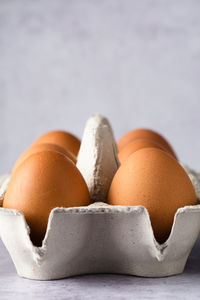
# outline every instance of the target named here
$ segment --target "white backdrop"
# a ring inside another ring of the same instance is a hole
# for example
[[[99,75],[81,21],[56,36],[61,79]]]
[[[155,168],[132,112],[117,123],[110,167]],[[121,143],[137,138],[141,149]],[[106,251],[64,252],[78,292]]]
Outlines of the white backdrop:
[[[93,112],[98,112],[109,117],[117,139],[127,131],[135,127],[150,127],[159,131],[167,137],[175,149],[180,159],[200,171],[200,26],[200,1],[190,0],[161,0],[125,1],[121,0],[51,1],[22,1],[0,0],[0,166],[0,173],[8,172],[17,158],[32,142],[36,137],[48,130],[61,128],[72,132],[81,137],[86,120]]]

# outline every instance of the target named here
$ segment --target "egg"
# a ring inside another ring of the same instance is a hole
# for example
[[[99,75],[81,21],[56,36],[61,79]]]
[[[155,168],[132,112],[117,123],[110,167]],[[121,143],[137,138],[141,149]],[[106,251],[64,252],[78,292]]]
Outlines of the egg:
[[[70,159],[76,164],[77,161],[75,155],[71,152],[65,148],[61,146],[54,144],[46,143],[42,143],[40,144],[36,144],[31,147],[28,149],[19,157],[14,166],[12,172],[14,172],[18,167],[27,157],[36,152],[47,150],[55,151],[61,153],[65,155]]]
[[[169,154],[157,148],[143,148],[131,154],[123,164],[118,169],[112,181],[108,195],[108,203],[112,205],[133,206],[142,206],[146,207],[149,213],[152,226],[156,240],[160,243],[163,243],[168,237],[170,233],[174,218],[174,216],[178,208],[190,205],[196,205],[197,201],[194,189],[190,179],[180,164]]]
[[[145,148],[153,147],[154,148],[158,148],[162,150],[164,150],[161,146],[151,141],[143,139],[138,139],[131,142],[129,143],[125,146],[122,149],[118,154],[118,156],[120,163],[122,163],[134,152],[140,149]]]
[[[71,160],[61,153],[53,151],[41,151],[28,156],[18,167],[11,177],[3,202],[3,208],[16,209],[23,213],[27,222],[30,227],[30,237],[34,245],[40,246],[45,235],[49,214],[54,207],[76,207],[89,205],[90,201],[89,192],[86,184],[79,170]]]
[[[135,140],[139,139],[143,139],[148,140],[155,143],[159,145],[168,152],[172,154],[175,158],[177,158],[175,153],[171,146],[163,136],[162,136],[158,133],[152,130],[148,129],[135,129],[137,130],[133,130],[127,133],[118,141],[117,145],[119,152],[129,143]]]
[[[58,130],[56,131],[51,131],[39,137],[34,143],[34,144],[47,143],[51,143],[59,145],[67,149],[72,152],[75,156],[77,156],[79,151],[80,146],[80,142],[81,143],[79,139],[70,133],[65,131]]]

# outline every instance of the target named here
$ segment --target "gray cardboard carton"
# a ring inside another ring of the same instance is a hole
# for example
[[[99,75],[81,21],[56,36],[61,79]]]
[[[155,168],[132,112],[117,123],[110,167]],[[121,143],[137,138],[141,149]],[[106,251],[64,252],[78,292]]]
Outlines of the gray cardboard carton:
[[[115,273],[151,277],[161,277],[182,273],[188,256],[199,234],[200,226],[200,205],[188,206],[178,209],[174,218],[173,226],[168,240],[162,245],[158,244],[154,237],[148,212],[143,206],[112,206],[105,203],[108,191],[113,177],[119,165],[114,137],[108,120],[98,115],[94,115],[87,121],[78,158],[77,166],[83,175],[89,188],[92,204],[86,207],[64,208],[54,208],[50,214],[46,234],[41,247],[35,247],[32,243],[29,236],[30,230],[22,212],[12,209],[0,208],[0,235],[11,256],[19,275],[30,279],[45,280],[57,279],[76,275],[94,273]],[[200,175],[184,166],[193,183],[198,199]],[[1,204],[11,175],[0,178],[0,202]]]

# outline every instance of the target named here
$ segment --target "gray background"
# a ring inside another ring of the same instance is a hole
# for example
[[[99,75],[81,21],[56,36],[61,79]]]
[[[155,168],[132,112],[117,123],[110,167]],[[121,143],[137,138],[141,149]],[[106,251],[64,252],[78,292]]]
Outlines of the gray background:
[[[147,126],[159,131],[170,140],[180,159],[196,169],[200,169],[200,123],[199,119],[200,113],[200,1],[196,0],[159,0],[125,1],[121,0],[81,1],[22,1],[0,0],[0,136],[0,173],[8,172],[19,155],[41,134],[50,129],[61,128],[71,131],[81,137],[86,120],[95,111],[109,117],[117,139],[127,131],[135,127]]]
[[[22,1],[0,0],[0,164],[0,173],[9,172],[16,158],[41,134],[50,129],[64,129],[72,132],[81,137],[86,120],[93,113],[97,112],[109,117],[117,139],[127,131],[135,127],[150,127],[157,130],[168,138],[181,160],[197,170],[200,170],[200,128],[199,124],[200,98],[200,0],[159,0],[125,1],[121,0],[81,1]],[[110,277],[86,277],[51,283],[38,283],[19,279],[15,274],[14,269],[5,250],[1,244],[1,282],[0,291],[1,299],[12,299],[13,291],[22,299],[24,289],[33,291],[33,297],[38,296],[41,300],[49,295],[48,289],[55,300],[57,290],[61,289],[63,298],[73,296],[77,299],[89,299],[91,295],[98,297],[100,290],[104,295],[104,299],[125,297],[137,294],[138,298],[167,296],[170,291],[183,299],[194,289],[197,297],[200,268],[198,257],[198,247],[184,275],[170,279],[154,280],[120,276]],[[118,292],[113,295],[115,286]],[[68,291],[65,296],[64,290]]]

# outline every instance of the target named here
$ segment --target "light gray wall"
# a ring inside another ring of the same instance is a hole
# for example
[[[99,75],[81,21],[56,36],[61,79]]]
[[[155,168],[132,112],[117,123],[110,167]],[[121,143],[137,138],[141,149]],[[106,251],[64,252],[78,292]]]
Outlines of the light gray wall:
[[[166,136],[174,147],[180,159],[200,171],[200,16],[200,0],[161,0],[125,1],[121,0],[81,1],[36,1],[0,0],[0,163],[0,173],[8,172],[19,155],[38,136],[49,129],[62,128],[73,132],[81,137],[86,120],[93,112],[98,112],[110,118],[117,139],[133,127],[150,127],[159,131]]]

